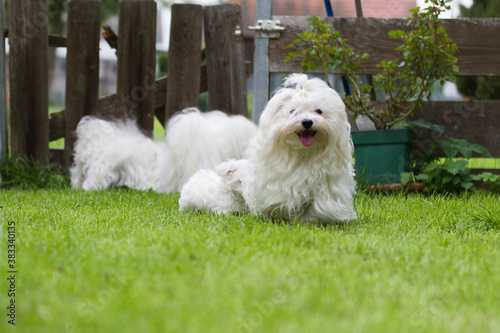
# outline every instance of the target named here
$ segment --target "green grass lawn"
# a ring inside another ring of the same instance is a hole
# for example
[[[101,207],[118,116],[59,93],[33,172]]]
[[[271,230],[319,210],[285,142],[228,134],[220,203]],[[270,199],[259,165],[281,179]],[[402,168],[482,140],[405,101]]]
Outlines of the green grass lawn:
[[[16,293],[17,315],[16,328],[10,327],[4,313],[0,325],[0,332],[353,332],[500,332],[500,229],[486,230],[475,227],[467,222],[488,211],[497,224],[500,213],[499,197],[491,194],[471,194],[467,196],[379,195],[358,194],[356,201],[358,220],[343,226],[318,227],[274,223],[252,215],[218,217],[207,214],[180,214],[178,207],[178,196],[128,190],[90,192],[67,190],[2,190],[1,283],[3,314],[8,304],[6,270],[7,221],[16,221],[17,268]]]
[[[496,169],[500,169],[500,158],[471,158],[469,162],[469,167],[472,168],[477,168]]]

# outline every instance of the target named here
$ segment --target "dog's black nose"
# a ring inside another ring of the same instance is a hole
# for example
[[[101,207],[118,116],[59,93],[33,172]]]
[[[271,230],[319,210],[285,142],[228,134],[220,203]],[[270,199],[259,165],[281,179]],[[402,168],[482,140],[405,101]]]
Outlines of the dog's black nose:
[[[310,119],[305,119],[303,120],[302,121],[302,126],[306,129],[310,129],[312,127],[313,123],[314,122]]]

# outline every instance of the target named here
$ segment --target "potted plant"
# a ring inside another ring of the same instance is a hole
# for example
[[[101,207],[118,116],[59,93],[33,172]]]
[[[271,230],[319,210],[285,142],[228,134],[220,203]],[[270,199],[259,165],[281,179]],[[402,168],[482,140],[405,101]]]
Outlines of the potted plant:
[[[369,84],[363,82],[357,73],[360,71],[360,61],[369,57],[367,53],[360,54],[348,47],[346,39],[325,22],[317,17],[310,16],[312,31],[301,34],[286,48],[293,48],[286,60],[287,62],[296,57],[301,57],[304,72],[320,68],[325,75],[328,85],[328,74],[339,71],[351,87],[353,93],[343,96],[347,109],[354,113],[354,119],[360,116],[374,123],[375,131],[361,132],[352,132],[355,149],[355,158],[358,181],[363,184],[392,183],[400,182],[399,173],[407,171],[408,163],[409,145],[411,137],[410,123],[407,118],[413,114],[415,109],[422,108],[430,95],[433,84],[438,80],[442,85],[446,81],[454,82],[458,68],[454,54],[458,50],[440,23],[439,14],[449,9],[444,0],[426,0],[431,4],[421,12],[419,7],[409,10],[412,14],[407,23],[413,28],[409,31],[395,30],[390,32],[389,37],[402,40],[402,44],[395,49],[402,57],[399,59],[392,59],[380,61],[377,66],[380,70]],[[382,91],[383,101],[375,101],[375,90]]]

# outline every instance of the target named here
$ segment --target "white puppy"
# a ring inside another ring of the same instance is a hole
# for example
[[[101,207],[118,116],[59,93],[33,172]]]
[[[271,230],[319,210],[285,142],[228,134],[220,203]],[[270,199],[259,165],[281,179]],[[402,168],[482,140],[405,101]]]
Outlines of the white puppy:
[[[343,222],[357,218],[353,208],[353,197],[355,190],[355,184],[352,160],[352,143],[350,137],[350,127],[345,110],[345,106],[338,94],[319,79],[309,79],[303,74],[292,74],[285,79],[284,88],[278,91],[268,103],[260,118],[257,133],[251,140],[244,160],[230,160],[218,166],[215,171],[201,170],[192,177],[181,191],[180,204],[181,209],[187,211],[191,210],[212,211],[223,213],[246,210],[274,219],[307,221],[323,223]]]
[[[86,190],[103,189],[113,186],[126,186],[140,190],[151,189],[160,192],[178,192],[191,176],[201,168],[213,168],[229,158],[241,158],[247,143],[256,130],[256,126],[243,116],[229,116],[219,111],[202,113],[192,107],[177,114],[167,123],[165,141],[156,142],[142,134],[133,120],[111,122],[87,116],[80,121],[76,130],[77,138],[74,149],[74,164],[70,171],[72,186]]]

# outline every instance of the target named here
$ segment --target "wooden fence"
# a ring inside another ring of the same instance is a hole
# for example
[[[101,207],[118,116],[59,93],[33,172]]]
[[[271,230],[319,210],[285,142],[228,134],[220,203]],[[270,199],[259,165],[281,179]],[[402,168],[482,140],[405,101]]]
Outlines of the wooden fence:
[[[134,117],[144,132],[152,135],[155,114],[163,125],[173,113],[187,107],[197,106],[200,92],[208,91],[210,108],[222,110],[230,114],[247,114],[246,87],[246,78],[251,71],[243,58],[243,45],[241,34],[235,33],[241,25],[241,8],[234,4],[204,7],[197,5],[172,5],[172,24],[167,76],[156,80],[156,27],[157,5],[154,0],[121,0],[119,4],[119,23],[118,36],[115,41],[117,52],[117,94],[98,99],[100,20],[101,1],[97,0],[70,0],[68,4],[67,37],[47,36],[48,17],[47,0],[11,0],[8,7],[9,23],[7,34],[10,46],[9,58],[10,88],[10,151],[12,157],[33,156],[39,163],[58,162],[68,167],[71,163],[72,151],[75,139],[74,132],[79,121],[83,116],[90,114],[105,118]],[[47,51],[49,47],[67,47],[65,109],[48,116],[48,78]],[[65,136],[65,150],[49,150],[49,142]],[[202,30],[205,34],[205,52],[201,50]],[[204,56],[207,64],[201,64]]]
[[[241,9],[237,4],[206,7],[195,5],[173,5],[171,35],[167,77],[155,79],[155,32],[156,2],[152,0],[120,0],[120,20],[117,46],[118,78],[117,94],[98,99],[100,0],[69,0],[67,37],[47,36],[47,0],[18,0],[9,2],[9,58],[11,111],[10,124],[10,147],[12,156],[33,156],[40,162],[58,161],[70,165],[76,125],[83,115],[94,114],[104,118],[121,117],[135,117],[142,128],[151,135],[154,114],[163,124],[177,110],[198,104],[199,92],[209,91],[209,105],[211,109],[220,109],[231,114],[247,114],[245,79],[251,70],[243,59],[243,46],[241,34]],[[429,102],[424,110],[417,110],[415,117],[447,126],[446,136],[463,138],[486,147],[494,157],[500,158],[500,101],[472,101],[454,102]],[[283,29],[279,38],[255,38],[254,90],[253,115],[257,120],[269,97],[269,73],[302,72],[299,61],[283,62],[288,52],[282,48],[291,42],[298,33],[309,29],[306,17],[271,17],[270,0],[256,2],[256,18],[280,20]],[[444,23],[449,34],[460,50],[458,55],[459,75],[500,75],[500,19],[452,19]],[[370,59],[363,63],[364,73],[376,73],[375,64],[381,60],[395,57],[394,49],[398,42],[388,37],[387,32],[396,29],[408,29],[406,19],[328,18],[328,22],[341,32],[357,51],[370,52]],[[48,46],[67,47],[66,109],[48,116],[48,71],[46,55]],[[65,151],[49,151],[48,142],[65,136]],[[420,147],[437,138],[428,136],[415,144]],[[206,49],[201,51],[202,30],[204,34]]]
[[[423,118],[430,122],[446,126],[446,132],[442,137],[429,132],[415,144],[414,151],[425,148],[432,141],[449,137],[461,138],[486,147],[494,157],[500,158],[500,101],[492,100],[469,100],[471,101],[441,102],[428,102],[424,110],[416,110],[414,119]],[[477,19],[452,19],[444,20],[444,25],[450,37],[457,45],[459,51],[458,56],[459,75],[493,75],[500,76],[500,18]],[[269,73],[282,73],[303,72],[299,59],[295,59],[288,63],[284,63],[289,50],[283,48],[297,38],[297,33],[302,33],[311,29],[307,24],[309,21],[307,17],[270,16],[270,7],[260,4],[257,8],[257,18],[278,20],[283,28],[278,38],[271,38],[259,46],[260,41],[256,38],[256,55],[266,54],[254,60],[254,117],[259,118],[259,113],[268,97],[266,93],[269,89]],[[395,29],[408,30],[407,19],[345,18],[324,18],[344,37],[348,39],[350,45],[358,52],[367,52],[371,55],[369,59],[361,63],[364,74],[377,74],[376,64],[382,60],[397,58],[394,48],[401,44],[398,40],[392,39],[388,36],[388,32]],[[486,171],[500,173],[500,168]],[[488,89],[488,85],[482,88]],[[259,58],[264,60],[260,63]]]

